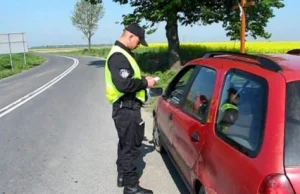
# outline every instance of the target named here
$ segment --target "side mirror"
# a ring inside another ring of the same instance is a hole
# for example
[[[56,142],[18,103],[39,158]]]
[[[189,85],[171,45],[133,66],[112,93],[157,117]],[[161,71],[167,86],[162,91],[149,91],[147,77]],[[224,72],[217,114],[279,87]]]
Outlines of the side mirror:
[[[157,88],[149,88],[149,93],[151,97],[160,96],[163,94],[163,88],[159,87],[155,87]]]
[[[163,93],[163,89],[160,87],[156,87],[158,88],[148,88],[146,89],[147,93],[147,101],[144,103],[147,104],[151,103],[151,99],[152,97],[161,96]]]

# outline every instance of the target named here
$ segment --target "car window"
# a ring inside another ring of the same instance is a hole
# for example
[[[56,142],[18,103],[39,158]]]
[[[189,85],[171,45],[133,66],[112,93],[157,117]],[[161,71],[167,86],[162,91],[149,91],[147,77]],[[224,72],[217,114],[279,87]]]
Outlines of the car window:
[[[286,118],[285,139],[285,165],[288,166],[300,166],[300,158],[299,151],[300,143],[299,138],[300,140],[300,81],[296,81],[287,84],[287,92],[286,105],[287,103],[286,112]]]
[[[262,136],[264,129],[267,94],[267,82],[263,78],[247,73],[236,70],[229,72],[226,76],[225,81],[222,89],[222,93],[219,106],[216,127],[216,131],[219,137],[220,137],[229,144],[248,156],[255,157],[260,147]]]
[[[174,78],[171,82],[167,89],[165,97],[168,98],[166,99],[172,103],[172,104],[179,105],[180,103],[183,99],[184,94],[187,88],[195,70],[195,66],[186,66],[188,67],[184,67]]]
[[[216,71],[210,68],[205,67],[201,67],[200,71],[197,74],[193,82],[184,102],[183,109],[194,116],[198,118],[201,122],[206,122],[208,113],[209,112],[210,104],[214,89],[215,85],[216,75]]]

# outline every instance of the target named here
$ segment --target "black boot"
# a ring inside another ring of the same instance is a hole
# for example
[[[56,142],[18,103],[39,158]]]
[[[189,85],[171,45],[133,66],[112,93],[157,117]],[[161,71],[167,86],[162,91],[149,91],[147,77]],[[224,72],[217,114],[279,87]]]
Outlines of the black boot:
[[[119,187],[123,187],[124,185],[123,175],[119,175],[118,173],[117,182],[117,186]]]
[[[124,191],[123,194],[153,194],[152,190],[149,190],[141,187],[137,184],[135,185],[127,185],[124,187]]]

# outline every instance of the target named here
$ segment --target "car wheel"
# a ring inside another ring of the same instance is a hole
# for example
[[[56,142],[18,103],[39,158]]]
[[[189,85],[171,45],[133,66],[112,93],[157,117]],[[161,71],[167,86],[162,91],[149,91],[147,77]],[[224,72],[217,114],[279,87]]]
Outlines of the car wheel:
[[[153,139],[155,150],[160,153],[163,153],[164,152],[163,147],[161,143],[161,140],[159,131],[158,126],[155,120],[154,119],[153,128]]]

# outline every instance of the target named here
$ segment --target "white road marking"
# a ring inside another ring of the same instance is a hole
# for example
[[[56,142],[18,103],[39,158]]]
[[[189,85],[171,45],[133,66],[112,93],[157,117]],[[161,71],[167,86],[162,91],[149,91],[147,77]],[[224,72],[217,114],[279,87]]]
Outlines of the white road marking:
[[[74,61],[73,65],[70,67],[65,71],[58,76],[53,79],[39,88],[28,94],[19,99],[12,103],[1,109],[0,110],[0,118],[4,116],[12,111],[30,100],[43,92],[59,81],[64,77],[70,73],[71,71],[77,67],[79,63],[78,59],[70,57],[65,56],[61,56],[63,57],[71,59]]]

